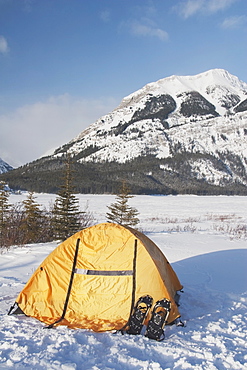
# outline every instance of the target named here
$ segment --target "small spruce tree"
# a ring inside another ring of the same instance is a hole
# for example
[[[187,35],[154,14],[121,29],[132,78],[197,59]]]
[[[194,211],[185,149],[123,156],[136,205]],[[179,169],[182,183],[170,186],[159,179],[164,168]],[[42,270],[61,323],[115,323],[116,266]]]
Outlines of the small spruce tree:
[[[79,209],[79,200],[74,196],[73,178],[71,164],[71,158],[68,154],[66,158],[65,168],[65,172],[63,178],[63,183],[54,204],[53,210],[52,211],[53,215],[52,222],[53,232],[55,239],[59,239],[63,240],[67,238],[72,235],[80,229],[80,217],[81,213]]]
[[[118,193],[116,196],[116,202],[111,204],[110,206],[107,206],[110,212],[107,212],[106,215],[107,219],[112,222],[120,224],[126,226],[135,227],[139,222],[138,215],[139,213],[136,208],[132,207],[131,208],[128,204],[129,199],[133,198],[133,195],[130,195],[130,190],[127,185],[125,181],[123,181]]]
[[[29,192],[26,200],[23,201],[23,208],[24,208],[23,212],[24,216],[21,225],[20,229],[22,236],[23,243],[36,243],[40,242],[40,236],[42,232],[42,227],[43,217],[42,212],[40,208],[39,209],[40,205],[36,203],[35,198],[33,192]]]

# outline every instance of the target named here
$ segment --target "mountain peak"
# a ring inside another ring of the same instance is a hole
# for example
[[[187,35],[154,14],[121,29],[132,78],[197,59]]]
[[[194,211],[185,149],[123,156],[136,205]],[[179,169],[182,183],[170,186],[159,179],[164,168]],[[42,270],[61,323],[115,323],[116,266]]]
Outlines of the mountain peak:
[[[5,173],[13,169],[14,168],[0,158],[0,174],[3,173]]]
[[[223,69],[212,69],[196,75],[190,75],[184,76],[174,75],[158,80],[158,81],[149,83],[142,88],[124,98],[120,104],[119,108],[122,108],[132,102],[138,102],[144,96],[148,94],[156,95],[163,94],[177,95],[181,93],[192,91],[198,91],[203,96],[207,95],[207,88],[211,86],[220,86],[231,93],[240,95],[241,101],[247,93],[247,83],[240,80],[235,76]]]
[[[205,78],[208,83],[208,84],[217,85],[227,86],[234,87],[242,89],[247,89],[247,83],[244,82],[240,80],[237,76],[230,74],[227,70],[223,69],[212,69],[194,76],[196,78]]]
[[[158,83],[163,81],[164,82],[168,80],[174,80],[176,79],[184,81],[193,81],[200,80],[202,79],[204,83],[208,84],[212,83],[217,84],[234,84],[237,82],[238,86],[243,84],[246,89],[247,85],[246,83],[241,81],[238,77],[231,74],[226,70],[224,69],[217,68],[215,69],[211,69],[201,73],[194,75],[187,75],[183,76],[179,75],[173,75],[169,77],[164,78],[156,82],[158,82]]]

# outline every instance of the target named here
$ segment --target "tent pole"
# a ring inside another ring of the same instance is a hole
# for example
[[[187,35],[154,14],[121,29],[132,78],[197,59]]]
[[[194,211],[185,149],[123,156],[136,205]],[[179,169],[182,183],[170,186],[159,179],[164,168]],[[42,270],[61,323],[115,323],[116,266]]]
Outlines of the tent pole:
[[[136,284],[136,269],[137,251],[137,239],[135,239],[134,248],[133,266],[133,279],[132,290],[132,294],[131,305],[129,318],[127,322],[119,331],[123,334],[125,330],[129,323],[132,312],[135,304],[135,300]]]
[[[44,328],[49,328],[47,329],[53,328],[54,325],[57,324],[63,320],[65,316],[67,309],[70,295],[72,287],[75,272],[75,268],[76,266],[78,253],[79,249],[80,240],[78,237],[76,245],[74,258],[73,265],[71,273],[70,280],[66,297],[63,311],[62,315],[58,320],[46,327]]]
[[[130,313],[132,313],[133,307],[134,309],[135,301],[136,284],[136,267],[137,251],[137,239],[135,239],[134,250],[133,267],[133,280],[132,293],[132,297],[131,308]]]

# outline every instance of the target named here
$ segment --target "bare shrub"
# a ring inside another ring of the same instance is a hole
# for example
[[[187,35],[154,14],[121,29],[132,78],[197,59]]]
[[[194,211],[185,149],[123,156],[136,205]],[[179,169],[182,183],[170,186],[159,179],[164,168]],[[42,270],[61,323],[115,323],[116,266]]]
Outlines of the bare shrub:
[[[215,224],[213,225],[213,229],[222,234],[226,234],[230,236],[231,239],[242,239],[240,238],[246,239],[247,237],[247,225],[243,224],[232,225],[228,223],[223,223],[219,224]]]

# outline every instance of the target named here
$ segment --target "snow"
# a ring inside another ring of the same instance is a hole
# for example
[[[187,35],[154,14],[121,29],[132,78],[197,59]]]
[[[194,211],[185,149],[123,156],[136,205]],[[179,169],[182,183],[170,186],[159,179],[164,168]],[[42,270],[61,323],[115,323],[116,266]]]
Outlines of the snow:
[[[132,101],[138,102],[145,94],[151,93],[155,93],[155,95],[167,93],[174,97],[183,92],[193,91],[197,91],[207,99],[210,99],[206,93],[206,88],[209,86],[218,86],[223,88],[222,92],[226,91],[239,95],[241,99],[245,99],[245,92],[247,88],[247,83],[240,80],[235,76],[230,74],[229,72],[223,69],[213,69],[196,75],[190,76],[179,76],[175,75],[165,78],[159,80],[155,82],[150,83],[146,85],[141,89],[135,92],[124,98],[120,106],[124,106]],[[213,103],[218,107],[218,104]]]
[[[127,160],[142,156],[148,146],[150,152],[157,154],[157,158],[165,158],[171,156],[169,149],[171,143],[175,147],[177,143],[182,143],[184,150],[202,153],[209,153],[214,156],[218,157],[218,152],[224,153],[228,151],[240,156],[245,156],[247,144],[247,137],[245,133],[247,114],[244,112],[236,115],[234,120],[230,117],[217,117],[213,119],[203,120],[180,126],[177,125],[177,120],[172,117],[167,120],[170,126],[170,130],[164,135],[159,121],[146,120],[132,124],[121,136],[121,140],[115,134],[99,135],[96,130],[89,135],[84,137],[84,140],[74,143],[70,151],[77,154],[84,150],[89,146],[98,147],[98,151],[80,160],[80,162],[89,161],[116,161],[122,164]],[[221,137],[220,132],[225,136],[225,140]],[[211,138],[214,137],[214,142]],[[189,122],[190,118],[186,120]]]
[[[190,196],[136,196],[130,200],[130,204],[136,207],[140,213],[140,229],[159,246],[171,263],[184,287],[184,291],[181,295],[179,308],[185,327],[172,325],[165,328],[165,340],[161,342],[152,341],[142,335],[134,336],[109,333],[96,333],[85,330],[72,330],[62,326],[48,330],[44,329],[44,324],[32,318],[17,316],[8,316],[7,312],[25,283],[48,254],[56,247],[57,243],[36,244],[23,247],[14,247],[0,255],[0,369],[61,369],[66,370],[79,369],[92,370],[113,369],[180,370],[184,369],[207,370],[239,370],[247,368],[246,290],[247,286],[246,266],[247,258],[246,244],[247,236],[247,197],[210,196],[206,197]],[[112,195],[78,195],[83,209],[87,201],[95,219],[95,223],[106,221],[105,216],[107,208],[116,198]],[[48,206],[55,196],[47,194],[37,194],[37,202]],[[26,199],[26,194],[11,195],[10,201],[14,203]]]
[[[11,166],[0,158],[0,174],[4,173],[14,168],[11,167]]]
[[[160,159],[171,158],[176,153],[188,152],[202,155],[206,158],[211,158],[211,163],[207,160],[202,163],[191,163],[195,178],[202,179],[212,185],[236,183],[246,185],[246,180],[235,167],[232,159],[238,157],[239,165],[247,172],[246,160],[247,144],[246,125],[247,115],[246,111],[235,113],[234,108],[239,102],[246,100],[247,84],[223,69],[214,69],[194,76],[171,76],[149,84],[123,99],[119,106],[110,113],[102,117],[82,132],[74,139],[70,141],[69,150],[72,156],[84,153],[78,161],[82,163],[87,162],[116,162],[121,163],[150,154]],[[132,118],[145,108],[151,96],[155,97],[170,94],[176,103],[176,108],[165,121],[165,130],[163,121],[159,118],[136,120]],[[195,114],[188,117],[181,114],[181,105],[186,99],[186,94],[191,91],[197,91],[209,102],[214,105],[219,116],[212,118],[212,114],[204,115]],[[219,170],[218,165],[220,159],[230,170],[228,174],[225,169]],[[54,156],[59,157],[69,148],[66,146]],[[95,148],[86,155],[85,149]],[[227,158],[232,158],[230,162]]]

